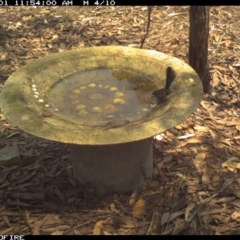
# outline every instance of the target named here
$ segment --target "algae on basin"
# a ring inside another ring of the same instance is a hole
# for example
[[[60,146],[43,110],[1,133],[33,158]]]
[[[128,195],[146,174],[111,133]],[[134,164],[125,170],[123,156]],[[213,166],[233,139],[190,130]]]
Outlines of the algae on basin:
[[[143,75],[132,72],[118,70],[104,69],[98,69],[94,70],[82,72],[73,75],[56,83],[50,90],[48,103],[53,112],[57,109],[54,114],[67,120],[74,121],[79,124],[86,124],[96,126],[107,124],[110,119],[116,121],[126,120],[130,122],[139,119],[151,111],[151,104],[145,101],[147,95],[151,94],[154,90],[158,89],[158,85]]]

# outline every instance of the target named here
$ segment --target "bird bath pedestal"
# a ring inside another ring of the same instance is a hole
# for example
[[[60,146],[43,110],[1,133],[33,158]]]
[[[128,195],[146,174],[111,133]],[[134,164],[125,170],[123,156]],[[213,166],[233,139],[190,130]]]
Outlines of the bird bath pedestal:
[[[126,47],[111,46],[107,47],[95,47],[68,51],[47,56],[24,66],[10,76],[3,88],[0,98],[0,104],[3,114],[13,123],[20,128],[29,133],[42,138],[69,144],[74,176],[81,183],[90,183],[94,185],[99,185],[119,191],[131,191],[137,186],[143,186],[152,175],[153,153],[151,142],[151,137],[177,125],[186,119],[198,106],[202,98],[202,85],[198,76],[190,66],[176,58],[156,51]],[[166,70],[169,66],[174,69],[176,76],[171,86],[173,90],[165,101],[156,104],[148,101],[148,97],[154,90],[165,87],[166,77]]]

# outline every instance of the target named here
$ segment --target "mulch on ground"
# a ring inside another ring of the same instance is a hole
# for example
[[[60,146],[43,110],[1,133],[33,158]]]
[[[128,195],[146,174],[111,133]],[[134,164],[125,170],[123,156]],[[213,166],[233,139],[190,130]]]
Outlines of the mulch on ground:
[[[211,7],[209,47],[209,63],[212,80],[209,94],[205,95],[198,109],[183,123],[153,138],[154,154],[154,168],[153,179],[145,188],[126,194],[108,192],[104,189],[78,185],[73,177],[68,148],[63,144],[47,141],[30,135],[22,131],[7,121],[0,112],[0,148],[8,146],[18,146],[23,164],[7,168],[0,166],[0,234],[31,234],[74,235],[93,234],[115,235],[120,234],[129,235],[136,234],[165,235],[178,234],[217,235],[240,234],[240,148],[240,102],[239,95],[240,43],[239,32],[240,10],[232,5],[223,7]],[[31,61],[50,54],[67,50],[94,46],[115,45],[139,47],[146,30],[148,10],[146,6],[125,7],[119,6],[103,7],[6,7],[0,9],[1,20],[0,29],[0,88],[14,71]],[[149,32],[144,44],[144,48],[160,51],[188,62],[188,38],[189,24],[188,7],[166,6],[156,6],[152,12]]]

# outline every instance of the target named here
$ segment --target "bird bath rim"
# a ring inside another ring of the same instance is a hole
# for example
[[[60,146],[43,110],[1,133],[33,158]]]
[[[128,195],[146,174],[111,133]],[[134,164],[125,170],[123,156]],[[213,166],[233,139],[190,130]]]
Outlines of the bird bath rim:
[[[149,138],[181,123],[197,108],[202,98],[202,84],[198,76],[192,68],[182,61],[176,58],[157,51],[117,46],[105,46],[103,47],[94,47],[67,51],[46,56],[33,62],[29,63],[12,74],[6,82],[2,90],[0,97],[0,106],[4,115],[14,124],[25,131],[36,136],[50,140],[71,144],[84,145],[108,145],[138,141]],[[119,69],[142,74],[156,82],[160,88],[165,86],[165,71],[168,66],[172,66],[177,74],[176,78],[173,83],[174,91],[168,100],[162,103],[160,108],[151,112],[147,117],[118,128],[112,128],[105,130],[100,127],[96,127],[85,125],[79,126],[78,124],[58,118],[54,116],[47,116],[43,111],[44,107],[44,103],[40,104],[32,92],[32,85],[38,86],[38,90],[44,99],[44,93],[61,79],[65,79],[71,75],[81,72],[97,69]]]

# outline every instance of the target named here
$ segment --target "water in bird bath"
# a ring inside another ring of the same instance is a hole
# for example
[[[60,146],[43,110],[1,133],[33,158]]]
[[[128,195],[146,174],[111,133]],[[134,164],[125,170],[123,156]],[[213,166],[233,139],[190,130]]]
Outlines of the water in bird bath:
[[[98,69],[96,70],[86,71],[72,75],[67,78],[60,81],[51,88],[47,105],[54,114],[65,119],[73,121],[79,124],[85,124],[95,126],[107,124],[108,122],[125,120],[132,121],[139,119],[151,111],[151,109],[157,105],[146,100],[148,95],[155,90],[159,88],[154,82],[142,75],[137,73],[127,71],[106,69]]]

